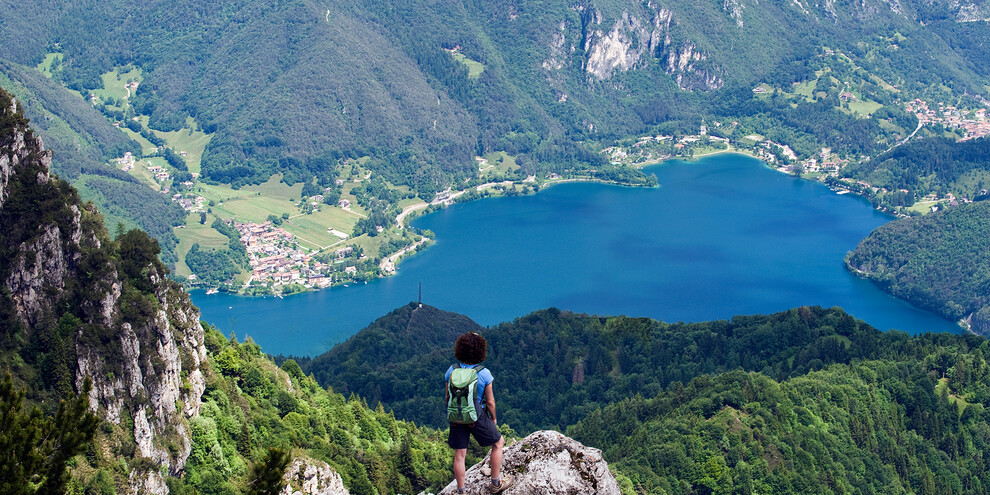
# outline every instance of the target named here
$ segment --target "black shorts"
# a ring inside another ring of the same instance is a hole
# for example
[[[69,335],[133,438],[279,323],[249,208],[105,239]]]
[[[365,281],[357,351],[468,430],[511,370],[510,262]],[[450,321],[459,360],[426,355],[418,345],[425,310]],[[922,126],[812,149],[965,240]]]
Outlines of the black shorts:
[[[457,424],[451,423],[448,438],[448,445],[454,449],[467,449],[469,442],[469,435],[474,437],[479,444],[484,447],[492,445],[501,440],[501,435],[495,424],[488,416],[486,411],[482,411],[477,421],[473,424]]]

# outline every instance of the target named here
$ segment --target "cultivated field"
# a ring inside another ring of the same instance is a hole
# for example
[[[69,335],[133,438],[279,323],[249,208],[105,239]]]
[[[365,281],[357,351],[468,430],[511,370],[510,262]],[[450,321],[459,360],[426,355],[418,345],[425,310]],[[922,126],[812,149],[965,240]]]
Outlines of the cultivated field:
[[[193,244],[197,243],[203,248],[226,248],[229,242],[228,238],[210,227],[216,216],[207,214],[205,225],[200,223],[201,216],[197,213],[192,213],[186,217],[186,223],[184,227],[173,229],[180,242],[176,249],[176,254],[180,260],[175,264],[176,274],[187,278],[191,272],[183,260]]]

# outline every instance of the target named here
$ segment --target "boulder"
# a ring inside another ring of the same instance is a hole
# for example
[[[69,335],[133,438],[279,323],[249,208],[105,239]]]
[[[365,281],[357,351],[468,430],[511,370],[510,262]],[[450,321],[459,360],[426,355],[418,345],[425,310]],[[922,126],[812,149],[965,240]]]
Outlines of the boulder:
[[[600,450],[588,447],[556,431],[538,431],[506,447],[503,456],[503,471],[514,478],[513,485],[502,493],[506,495],[538,494],[577,494],[620,495],[620,490],[617,482],[610,472]],[[482,472],[488,472],[488,456],[484,460],[468,469],[466,476],[466,493],[474,495],[489,494],[490,477]],[[439,495],[452,495],[457,493],[456,483],[452,482],[441,491]]]
[[[348,491],[344,486],[341,476],[336,472],[325,462],[307,458],[295,458],[286,471],[284,478],[286,484],[280,495],[349,495]]]

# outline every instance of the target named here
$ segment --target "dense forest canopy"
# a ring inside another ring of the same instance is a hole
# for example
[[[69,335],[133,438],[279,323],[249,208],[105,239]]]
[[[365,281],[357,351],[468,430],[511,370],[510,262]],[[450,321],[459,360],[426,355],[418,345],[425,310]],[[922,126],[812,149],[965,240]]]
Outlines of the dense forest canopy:
[[[122,157],[127,151],[139,155],[140,147],[106,120],[93,106],[35,70],[0,59],[0,85],[16,97],[33,127],[53,154],[53,171],[82,191],[85,199],[94,201],[108,218],[109,228],[114,229],[119,222],[129,227],[139,227],[154,236],[163,248],[162,258],[168,265],[175,262],[174,248],[179,243],[171,228],[184,222],[185,214],[181,208],[164,196],[153,191],[133,177],[108,164],[109,160]]]
[[[503,150],[528,174],[559,172],[578,166],[613,175],[598,150],[602,143],[643,133],[690,134],[714,117],[791,145],[803,157],[813,156],[825,142],[845,157],[887,152],[850,173],[893,189],[951,191],[985,163],[987,141],[919,140],[894,149],[889,128],[909,129],[918,121],[895,109],[859,116],[840,100],[847,83],[832,75],[858,74],[858,93],[888,104],[903,94],[954,96],[984,94],[990,70],[985,6],[960,2],[904,4],[870,0],[853,3],[539,0],[238,1],[221,3],[82,0],[77,2],[0,2],[0,84],[17,94],[56,155],[56,172],[80,186],[83,195],[108,204],[106,213],[148,230],[122,228],[112,239],[96,210],[62,179],[39,181],[40,162],[12,180],[0,214],[0,352],[14,376],[0,383],[0,400],[30,438],[58,422],[57,400],[65,396],[83,435],[66,448],[23,449],[37,472],[39,455],[61,455],[44,482],[78,493],[113,493],[128,485],[132,473],[163,471],[138,451],[134,418],[96,424],[85,412],[86,389],[77,375],[80,343],[108,350],[126,328],[157,319],[162,294],[190,304],[157,257],[177,244],[170,228],[183,220],[180,208],[105,163],[137,146],[59,83],[85,95],[115,68],[132,65],[144,73],[131,103],[155,130],[197,129],[212,135],[202,158],[202,179],[240,186],[281,174],[285,181],[329,185],[341,158],[365,158],[370,171],[425,198],[477,175],[473,156]],[[444,445],[438,379],[452,360],[452,341],[467,329],[486,334],[504,434],[554,427],[604,451],[627,493],[690,493],[843,492],[984,493],[990,482],[989,343],[974,335],[882,333],[836,308],[802,307],[779,313],[689,324],[544,310],[486,329],[459,315],[410,303],[317,358],[269,360],[258,345],[205,329],[201,408],[188,418],[190,455],[181,476],[167,476],[167,488],[174,494],[243,492],[264,463],[289,451],[332,465],[352,494],[434,491],[449,481],[450,450]],[[887,224],[866,239],[846,261],[894,293],[922,306],[990,331],[990,201]],[[58,245],[79,271],[60,286],[59,301],[29,326],[18,312],[9,287],[15,261],[40,224],[88,233],[82,243]],[[234,273],[246,254],[229,225],[213,226],[231,241],[227,252],[193,246],[186,263],[197,272]],[[810,98],[754,97],[753,86],[786,87],[814,81]],[[96,325],[104,294],[93,287],[116,287],[120,320]],[[14,113],[0,121],[0,139],[27,127],[23,115]],[[43,479],[32,472],[18,485],[3,471],[2,486],[33,489]],[[29,70],[55,52],[50,80]],[[162,150],[168,164],[191,177],[181,158]],[[103,356],[122,376],[128,355]],[[375,178],[359,192],[377,199]],[[162,371],[160,359],[145,366],[149,377]],[[10,96],[0,90],[0,108],[9,109]],[[186,394],[192,389],[188,375],[178,377]],[[967,183],[976,198],[984,187]],[[471,446],[471,462],[484,451]]]
[[[891,293],[921,307],[953,319],[967,319],[977,332],[990,332],[990,201],[981,201],[942,210],[923,217],[902,219],[881,226],[860,243],[847,257],[847,265],[866,276]]]
[[[635,493],[818,493],[859,492],[980,493],[990,481],[984,459],[990,447],[987,408],[990,403],[988,341],[975,335],[928,334],[912,337],[898,331],[880,332],[836,308],[802,307],[771,315],[738,316],[729,320],[675,325],[642,318],[588,316],[548,309],[482,330],[490,345],[486,365],[493,373],[500,422],[520,433],[555,426],[588,445],[599,447]],[[413,303],[390,313],[321,357],[297,361],[303,370],[332,387],[379,399],[399,417],[442,427],[443,412],[436,399],[443,370],[451,363],[455,335],[476,327],[453,314]]]
[[[6,174],[0,188],[0,344],[0,471],[0,492],[7,494],[112,494],[116,493],[241,494],[258,487],[256,480],[272,473],[264,468],[273,448],[321,467],[330,464],[352,493],[369,495],[437,489],[447,484],[451,452],[436,437],[436,431],[405,422],[363,400],[324,389],[289,361],[277,368],[251,340],[241,343],[208,326],[203,332],[187,294],[166,277],[155,240],[136,228],[111,239],[96,208],[82,203],[76,191],[64,180],[48,176],[47,156],[8,93],[0,89],[0,153]],[[152,440],[175,453],[187,448],[180,473],[146,452]],[[131,385],[141,404],[138,415],[129,410],[120,380],[136,377],[150,380]],[[203,347],[202,360],[166,337],[176,334]],[[153,411],[150,426],[143,407],[164,397],[174,406]],[[22,288],[11,280],[22,280],[43,293],[25,304]],[[181,395],[171,396],[154,381],[168,374]],[[115,412],[96,397],[118,386]],[[161,422],[179,422],[186,426],[162,435]],[[142,484],[149,472],[159,476],[161,484]],[[196,413],[183,409],[193,392]],[[200,376],[202,388],[194,393],[195,374]],[[273,484],[280,489],[284,463]],[[102,373],[92,373],[96,362],[103,363]],[[473,449],[470,460],[478,461],[478,450]],[[43,264],[43,274],[29,269]]]
[[[888,340],[892,346],[904,338],[900,333],[884,334],[836,308],[805,307],[771,315],[737,316],[730,320],[685,324],[672,324],[644,318],[596,317],[552,309],[539,311],[493,327],[484,332],[490,347],[486,364],[495,372],[498,396],[507,405],[504,420],[520,432],[552,427],[563,428],[586,416],[593,409],[640,394],[649,398],[675,382],[686,383],[698,375],[720,373],[738,369],[761,372],[779,381],[838,363],[878,357]],[[388,314],[340,345],[313,359],[296,359],[304,369],[322,383],[345,393],[354,392],[390,407],[400,417],[439,427],[444,424],[443,412],[432,405],[437,382],[434,370],[447,368],[451,361],[451,345],[458,334],[478,327],[458,315],[411,303]]]
[[[958,142],[954,139],[933,137],[913,140],[882,154],[871,160],[857,164],[843,171],[845,175],[864,180],[877,187],[884,187],[890,190],[907,190],[913,197],[923,195],[918,193],[931,191],[942,197],[951,192],[958,197],[972,199],[987,195],[985,190],[990,187],[990,183],[979,179],[965,184],[962,179],[973,171],[990,171],[990,138],[982,138]]]

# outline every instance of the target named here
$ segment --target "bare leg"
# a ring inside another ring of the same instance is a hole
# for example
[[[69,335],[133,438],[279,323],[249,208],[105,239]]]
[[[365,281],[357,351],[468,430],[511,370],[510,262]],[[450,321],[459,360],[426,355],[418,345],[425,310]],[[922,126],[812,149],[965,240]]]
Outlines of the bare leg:
[[[458,488],[461,489],[465,487],[465,473],[466,469],[465,465],[466,459],[466,453],[467,449],[454,449],[454,455],[453,470],[456,483]]]
[[[491,475],[493,479],[501,477],[500,475],[504,442],[504,437],[498,440],[493,446],[491,451],[489,464],[491,471]]]

